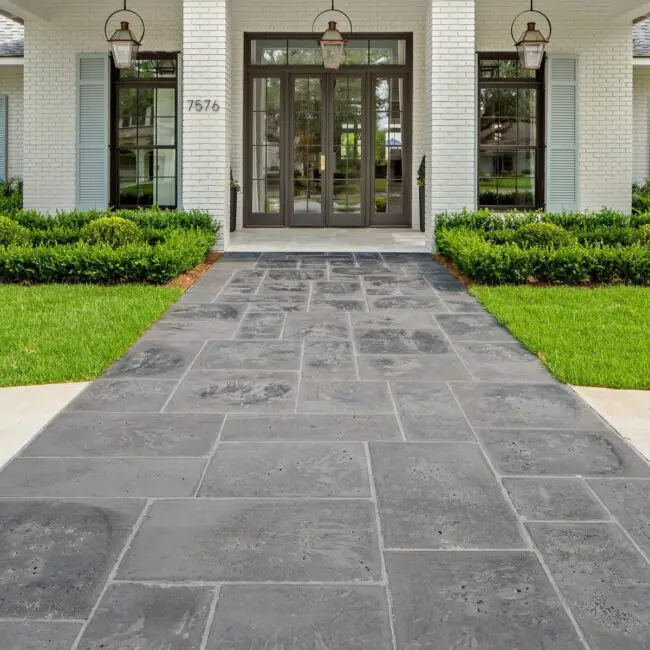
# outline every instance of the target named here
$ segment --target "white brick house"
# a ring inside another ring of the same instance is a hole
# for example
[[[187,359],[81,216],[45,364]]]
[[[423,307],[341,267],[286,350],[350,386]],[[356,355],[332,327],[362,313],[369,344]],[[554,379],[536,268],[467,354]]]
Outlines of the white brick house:
[[[419,227],[416,173],[423,155],[427,162],[427,236],[431,235],[431,215],[438,211],[497,204],[566,209],[630,208],[632,183],[650,177],[650,67],[633,64],[633,22],[650,11],[650,3],[637,0],[538,0],[536,6],[552,20],[553,32],[542,72],[534,78],[512,69],[511,20],[529,4],[524,0],[338,0],[335,5],[352,18],[346,61],[336,74],[323,72],[311,20],[330,3],[323,0],[129,0],[128,7],[141,15],[147,27],[138,73],[116,73],[104,35],[104,21],[122,0],[0,0],[0,13],[24,22],[24,57],[3,47],[11,38],[0,29],[0,93],[6,97],[0,173],[24,178],[26,207],[44,211],[153,203],[205,209],[225,223],[229,210],[229,171],[242,186],[238,207],[238,227],[262,225]],[[326,29],[327,14],[315,25],[317,33]],[[223,245],[227,248],[230,234],[225,227]]]

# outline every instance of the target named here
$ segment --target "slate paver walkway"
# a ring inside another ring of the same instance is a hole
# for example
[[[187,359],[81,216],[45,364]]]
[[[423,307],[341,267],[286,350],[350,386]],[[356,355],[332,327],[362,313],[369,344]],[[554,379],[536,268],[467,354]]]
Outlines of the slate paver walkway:
[[[567,387],[561,385],[466,293],[461,285],[427,256],[404,254],[233,254],[225,256],[120,360],[58,416],[0,475],[0,646],[1,650],[54,649],[269,650],[554,649],[632,650],[650,647],[650,466]]]

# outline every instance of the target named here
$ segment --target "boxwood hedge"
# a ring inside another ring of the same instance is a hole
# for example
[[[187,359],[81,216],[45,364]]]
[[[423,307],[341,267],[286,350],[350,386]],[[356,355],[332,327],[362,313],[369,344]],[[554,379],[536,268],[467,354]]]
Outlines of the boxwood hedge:
[[[621,283],[650,285],[650,248],[645,237],[650,224],[650,213],[631,216],[606,210],[596,213],[568,213],[557,215],[534,213],[495,213],[484,211],[439,215],[436,224],[436,244],[438,252],[454,261],[463,275],[486,284],[519,284],[533,282],[570,284],[597,283]],[[566,232],[565,245],[550,245],[544,228],[530,228],[528,224],[539,223],[555,224]],[[524,237],[519,236],[522,229],[528,234]],[[536,241],[535,232],[541,233]]]
[[[171,212],[154,209],[150,210],[112,212],[108,214],[96,212],[68,212],[51,216],[30,212],[19,212],[11,218],[29,234],[29,239],[0,247],[0,282],[50,283],[54,282],[111,284],[122,282],[164,283],[201,263],[216,241],[218,227],[208,213],[199,212]],[[82,240],[82,231],[88,232],[88,224],[107,216],[119,217],[133,223],[141,233],[136,242],[123,245],[112,243],[90,243]]]

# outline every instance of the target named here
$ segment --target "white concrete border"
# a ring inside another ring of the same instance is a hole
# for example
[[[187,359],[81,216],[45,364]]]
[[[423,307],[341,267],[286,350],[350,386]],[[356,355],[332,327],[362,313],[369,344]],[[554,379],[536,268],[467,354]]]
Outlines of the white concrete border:
[[[574,387],[574,390],[613,427],[643,455],[650,461],[650,391],[624,390],[618,390],[594,387]]]
[[[50,420],[66,406],[89,384],[87,382],[21,387],[0,388],[0,470],[31,441]]]

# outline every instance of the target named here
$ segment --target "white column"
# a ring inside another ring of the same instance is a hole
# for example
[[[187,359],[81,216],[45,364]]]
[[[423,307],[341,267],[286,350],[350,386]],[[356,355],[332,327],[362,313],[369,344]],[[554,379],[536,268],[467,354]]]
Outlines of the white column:
[[[427,245],[432,243],[434,215],[441,212],[475,208],[476,202],[476,161],[477,105],[475,27],[475,0],[430,0],[427,12],[427,80],[430,105],[430,145],[427,155]]]
[[[222,226],[219,247],[228,246],[229,235],[230,106],[230,61],[229,16],[228,0],[183,0],[183,72],[182,93],[183,97],[182,116],[182,200],[184,208],[207,210]],[[220,108],[217,113],[209,106],[207,110],[198,111],[190,109],[190,100],[206,102],[217,102]]]

